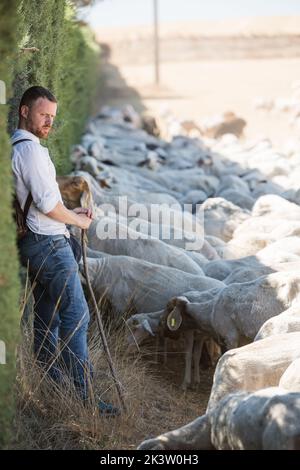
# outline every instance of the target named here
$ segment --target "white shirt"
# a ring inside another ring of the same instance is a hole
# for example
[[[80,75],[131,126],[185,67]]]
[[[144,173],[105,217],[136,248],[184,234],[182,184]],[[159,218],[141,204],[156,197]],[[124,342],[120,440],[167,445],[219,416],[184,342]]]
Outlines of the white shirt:
[[[65,224],[44,215],[54,209],[54,208],[59,201],[63,203],[59,187],[56,181],[56,173],[54,165],[49,155],[48,149],[40,144],[39,138],[26,130],[16,129],[11,138],[12,143],[22,139],[30,139],[31,141],[22,142],[12,147],[13,151],[12,158],[12,168],[15,181],[16,194],[23,211],[25,203],[30,190],[33,198],[33,201],[30,207],[27,218],[27,224],[30,230],[36,233],[46,235],[51,235],[64,234],[70,236]]]

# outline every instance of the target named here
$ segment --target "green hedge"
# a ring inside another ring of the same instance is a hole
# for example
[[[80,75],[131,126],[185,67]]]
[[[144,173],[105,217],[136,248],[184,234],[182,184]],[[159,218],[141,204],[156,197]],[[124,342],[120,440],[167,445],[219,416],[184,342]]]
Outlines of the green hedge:
[[[5,342],[7,353],[7,365],[0,365],[0,448],[5,446],[9,441],[14,406],[13,401],[13,387],[15,376],[15,353],[19,329],[19,297],[20,289],[14,227],[11,210],[12,178],[11,172],[9,134],[17,126],[17,107],[21,96],[27,87],[34,85],[40,85],[50,88],[58,100],[58,109],[56,130],[46,144],[49,148],[59,173],[65,173],[70,169],[69,156],[70,145],[78,142],[96,92],[99,51],[88,28],[80,26],[75,20],[73,5],[67,0],[0,0],[0,79],[6,83],[9,105],[0,104],[0,185],[1,189],[0,208],[1,212],[0,235],[0,340]],[[38,48],[36,52],[22,52],[22,48]]]
[[[0,364],[0,448],[8,441],[13,407],[13,386],[15,366],[15,350],[18,333],[18,296],[19,290],[18,269],[15,240],[15,229],[12,221],[10,205],[12,181],[10,159],[10,147],[6,127],[8,111],[8,105],[0,104],[0,185],[1,189],[0,208],[1,213],[0,234],[0,340],[5,342],[7,355],[6,356],[6,365]],[[16,19],[15,14],[16,0],[1,0],[0,7],[0,79],[5,83],[7,94],[11,94],[11,71],[9,65],[16,48]]]
[[[9,128],[11,132],[17,125],[17,106],[21,96],[25,89],[33,85],[40,85],[49,88],[56,96],[58,100],[58,112],[55,125],[56,130],[46,143],[59,173],[64,173],[70,170],[69,153],[70,145],[78,141],[90,109],[91,104],[96,92],[99,52],[99,48],[93,40],[91,31],[86,27],[80,27],[76,21],[74,15],[75,9],[69,1],[63,0],[33,0],[29,2],[24,0],[19,3],[18,20],[18,41],[21,48],[38,48],[37,52],[19,52],[14,67],[14,98],[9,119]]]

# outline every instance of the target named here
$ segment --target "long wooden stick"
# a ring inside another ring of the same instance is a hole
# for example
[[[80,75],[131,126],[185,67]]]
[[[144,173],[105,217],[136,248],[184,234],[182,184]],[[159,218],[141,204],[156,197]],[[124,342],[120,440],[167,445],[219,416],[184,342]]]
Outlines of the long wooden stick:
[[[96,314],[96,317],[101,339],[103,346],[106,358],[112,378],[116,387],[117,392],[120,404],[123,410],[126,411],[126,407],[123,393],[121,384],[117,377],[112,359],[107,342],[100,313],[98,307],[93,290],[91,284],[88,272],[86,252],[86,231],[82,228],[81,235],[81,241],[83,257],[83,261],[84,271],[88,288]]]

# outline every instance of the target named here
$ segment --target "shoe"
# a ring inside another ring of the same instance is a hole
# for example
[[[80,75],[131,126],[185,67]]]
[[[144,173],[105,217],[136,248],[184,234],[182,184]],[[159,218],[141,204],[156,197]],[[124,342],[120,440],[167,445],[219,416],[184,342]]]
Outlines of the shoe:
[[[100,400],[99,401],[97,405],[99,412],[100,415],[102,416],[111,417],[115,417],[120,415],[121,414],[120,409],[116,407],[111,404],[105,403],[104,401]]]

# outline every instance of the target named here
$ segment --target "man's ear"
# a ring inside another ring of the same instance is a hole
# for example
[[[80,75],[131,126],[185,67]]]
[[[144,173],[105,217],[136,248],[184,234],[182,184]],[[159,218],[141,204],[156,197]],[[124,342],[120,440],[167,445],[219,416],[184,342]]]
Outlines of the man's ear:
[[[27,119],[29,111],[29,107],[26,105],[22,105],[20,111],[21,117],[22,117],[26,119]]]

